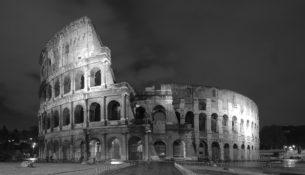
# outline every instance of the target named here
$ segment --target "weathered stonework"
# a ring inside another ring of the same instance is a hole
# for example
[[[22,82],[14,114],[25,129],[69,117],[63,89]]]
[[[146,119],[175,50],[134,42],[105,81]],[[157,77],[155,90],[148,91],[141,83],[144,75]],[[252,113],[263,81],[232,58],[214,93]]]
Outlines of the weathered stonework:
[[[144,92],[137,95],[128,83],[116,83],[111,66],[110,50],[102,44],[91,22],[86,16],[67,25],[50,40],[42,51],[39,63],[41,67],[40,108],[38,113],[40,146],[39,158],[43,160],[72,161],[94,160],[101,161],[110,159],[133,160],[164,159],[168,158],[187,159],[254,160],[258,159],[259,139],[258,130],[259,126],[258,111],[257,107],[253,101],[243,95],[227,90],[217,89],[212,87],[168,84],[162,84],[158,89],[154,86],[146,88]]]

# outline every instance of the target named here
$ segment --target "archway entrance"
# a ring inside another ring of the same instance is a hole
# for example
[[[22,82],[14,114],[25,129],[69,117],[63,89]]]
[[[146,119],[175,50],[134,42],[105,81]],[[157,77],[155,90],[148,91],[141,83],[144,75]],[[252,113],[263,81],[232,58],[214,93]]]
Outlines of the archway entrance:
[[[224,147],[224,159],[225,161],[229,161],[230,159],[230,153],[229,144],[225,144]]]
[[[65,161],[66,160],[70,160],[70,155],[69,157],[70,151],[70,145],[69,140],[68,142],[67,140],[63,142],[62,150],[63,154],[63,160]]]
[[[244,144],[242,144],[241,149],[241,160],[245,160],[245,148]]]
[[[184,158],[185,156],[185,144],[184,142],[180,140],[176,140],[173,144],[173,157],[180,157]]]
[[[238,160],[238,146],[235,144],[234,143],[233,150],[233,160]]]
[[[201,141],[199,145],[198,152],[199,153],[198,157],[200,160],[204,160],[202,159],[206,158],[207,154],[207,147],[205,142],[203,141]]]
[[[251,156],[250,147],[248,144],[247,149],[247,160],[252,160]]]
[[[129,139],[128,143],[129,151],[128,149],[129,155],[129,160],[142,160],[143,158],[143,144],[141,138],[137,137],[138,136],[134,136]]]
[[[110,140],[109,145],[109,149],[110,159],[121,159],[121,147],[120,142],[118,138],[113,138],[111,139]]]
[[[164,158],[166,155],[166,146],[164,142],[160,141],[156,141],[154,144],[154,147],[158,156],[161,158]]]
[[[212,145],[212,160],[219,160],[220,158],[220,147],[218,143],[217,142],[213,142]]]
[[[100,145],[101,145],[99,140],[97,139],[92,139],[94,140],[90,140],[89,145],[90,158],[95,160],[99,158],[100,156],[101,148],[100,150]]]

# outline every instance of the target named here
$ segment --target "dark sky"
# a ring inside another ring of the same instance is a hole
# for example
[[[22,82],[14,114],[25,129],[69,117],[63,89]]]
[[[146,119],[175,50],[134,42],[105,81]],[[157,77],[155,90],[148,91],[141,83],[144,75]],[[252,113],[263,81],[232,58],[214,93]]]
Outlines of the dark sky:
[[[72,0],[0,0],[0,46],[1,50],[0,77],[0,126],[5,125],[9,128],[25,129],[37,123],[36,116],[38,108],[39,67],[38,60],[41,49],[50,38],[65,25],[82,16],[87,16],[92,19],[104,45],[108,46],[112,52],[112,62],[117,81],[126,81],[136,88],[158,82],[173,82],[209,85],[236,91],[249,97],[255,101],[259,108],[261,126],[274,124],[285,125],[305,125],[305,118],[303,110],[305,95],[305,68],[305,0],[295,1],[291,0],[283,1],[276,0],[272,1],[232,1],[225,0],[221,1],[157,0],[139,0],[135,1],[121,0],[98,1]]]

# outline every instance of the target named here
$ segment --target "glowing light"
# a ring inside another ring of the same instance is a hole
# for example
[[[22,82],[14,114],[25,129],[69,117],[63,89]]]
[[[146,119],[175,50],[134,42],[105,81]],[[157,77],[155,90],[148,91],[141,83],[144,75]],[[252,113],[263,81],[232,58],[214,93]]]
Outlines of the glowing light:
[[[110,161],[110,164],[115,165],[124,163],[120,160],[116,160],[114,159]]]

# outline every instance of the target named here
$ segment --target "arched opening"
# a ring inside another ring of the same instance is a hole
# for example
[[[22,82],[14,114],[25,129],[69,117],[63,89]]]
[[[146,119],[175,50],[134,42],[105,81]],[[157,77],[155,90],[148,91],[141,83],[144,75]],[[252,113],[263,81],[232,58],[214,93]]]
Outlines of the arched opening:
[[[154,144],[154,147],[157,154],[160,158],[164,158],[166,155],[166,146],[164,142],[160,141],[156,141]]]
[[[215,113],[214,112],[211,116],[211,131],[215,133],[218,132],[217,122],[218,118],[218,115]]]
[[[121,146],[120,142],[118,138],[113,138],[109,140],[111,142],[108,142],[109,146],[110,159],[121,159]]]
[[[141,107],[137,107],[135,111],[135,119],[134,123],[137,124],[144,124],[146,119],[147,119],[145,115],[146,112],[144,107],[140,106]]]
[[[185,124],[186,124],[188,128],[193,128],[194,126],[194,113],[190,111],[189,110],[186,114],[185,120]]]
[[[85,89],[84,88],[84,73],[82,71],[78,71],[75,75],[75,90]]]
[[[64,108],[63,113],[63,126],[69,125],[70,123],[70,112],[68,108]]]
[[[244,132],[244,121],[245,120],[241,119],[240,126],[240,132],[243,136]]]
[[[84,111],[82,106],[81,105],[77,105],[75,109],[74,116],[74,123],[76,124],[83,123],[84,121]]]
[[[120,104],[116,101],[111,101],[108,105],[108,120],[120,120],[121,116],[120,118]]]
[[[77,140],[75,143],[75,149],[74,147],[75,155],[75,160],[78,161],[82,161],[84,160],[85,150],[85,142],[82,140]]]
[[[129,156],[129,160],[142,160],[143,150],[143,144],[141,138],[137,137],[138,136],[134,136],[130,138],[128,142],[128,148]]]
[[[205,113],[200,113],[199,116],[199,131],[206,131],[206,119],[207,117]]]
[[[59,96],[60,94],[60,84],[59,80],[56,80],[54,88],[55,93],[55,97]]]
[[[63,154],[63,160],[65,161],[66,160],[70,160],[70,142],[66,140],[63,142],[62,150]]]
[[[153,110],[153,132],[156,133],[165,133],[166,117],[165,109],[164,107],[159,105],[160,106],[156,106]]]
[[[233,133],[237,133],[237,117],[235,116],[233,116],[232,121],[232,129]]]
[[[228,116],[227,115],[223,115],[222,126],[223,124],[223,130],[226,134],[228,131]]]
[[[49,141],[46,146],[47,146],[46,149],[47,149],[46,156],[47,161],[48,160],[52,160],[53,158],[53,145],[51,141]]]
[[[90,117],[90,122],[95,122],[100,121],[101,117],[100,105],[97,103],[95,102],[91,104],[90,107],[90,114],[89,119]]]
[[[94,162],[100,158],[101,153],[101,149],[100,145],[101,147],[100,140],[98,139],[92,139],[91,141],[90,139],[89,146],[90,159],[93,159]]]
[[[47,100],[50,100],[52,97],[52,87],[49,83],[47,86],[47,94],[46,92],[47,96]]]
[[[237,144],[234,144],[233,147],[233,160],[238,160],[238,148]]]
[[[59,126],[59,113],[57,110],[53,112],[53,127],[55,128]]]
[[[173,142],[173,157],[180,158],[178,157],[184,158],[185,156],[185,144],[184,142],[180,140],[177,140]]]
[[[59,160],[59,143],[56,139],[53,144],[53,150],[52,159],[55,160]]]
[[[241,160],[245,160],[245,145],[243,143],[241,146]]]
[[[206,110],[206,100],[204,99],[199,99],[198,104],[198,109],[201,110]]]
[[[224,146],[224,159],[225,161],[229,161],[230,159],[230,150],[229,145],[227,142]]]
[[[64,94],[69,93],[71,90],[71,81],[70,76],[66,76],[65,78],[64,76]]]
[[[177,120],[179,126],[180,124],[181,117],[179,112],[175,111],[175,113]]]
[[[250,146],[248,144],[247,149],[247,160],[252,160],[251,155]]]
[[[199,153],[199,157],[197,157],[201,160],[205,159],[207,156],[207,144],[203,141],[202,140],[199,144],[198,153]]]
[[[213,142],[212,145],[212,160],[215,160],[213,161],[218,160],[220,159],[220,148],[219,143],[215,142]]]
[[[96,86],[100,86],[101,84],[101,70],[98,68],[93,68],[90,73],[90,85],[91,87]]]

